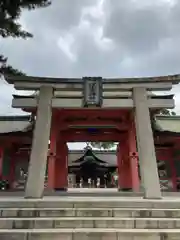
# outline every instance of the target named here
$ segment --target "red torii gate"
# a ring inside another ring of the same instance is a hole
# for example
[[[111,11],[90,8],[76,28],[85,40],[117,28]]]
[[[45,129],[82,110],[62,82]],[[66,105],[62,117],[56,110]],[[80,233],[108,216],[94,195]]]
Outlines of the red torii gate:
[[[128,110],[103,110],[99,111],[95,110],[88,111],[83,109],[78,110],[53,110],[50,140],[50,151],[48,165],[48,186],[50,189],[61,190],[67,190],[68,184],[67,180],[68,170],[68,153],[67,142],[108,141],[118,142],[117,160],[119,180],[118,181],[119,189],[127,190],[132,189],[135,191],[139,190],[138,161],[134,123],[133,112]],[[97,129],[97,132],[90,133],[87,129],[91,128]]]

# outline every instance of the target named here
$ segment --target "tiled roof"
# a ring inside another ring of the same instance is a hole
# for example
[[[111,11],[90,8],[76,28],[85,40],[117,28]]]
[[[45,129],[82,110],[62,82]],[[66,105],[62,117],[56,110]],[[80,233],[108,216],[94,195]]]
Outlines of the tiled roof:
[[[30,122],[31,116],[29,115],[25,115],[27,116],[0,116],[0,134],[3,133],[21,132],[25,132],[28,131],[32,124],[31,120]]]
[[[171,116],[161,115],[157,115],[155,118],[154,126],[155,130],[162,131],[162,132],[164,131],[169,132],[180,133],[180,116]]]

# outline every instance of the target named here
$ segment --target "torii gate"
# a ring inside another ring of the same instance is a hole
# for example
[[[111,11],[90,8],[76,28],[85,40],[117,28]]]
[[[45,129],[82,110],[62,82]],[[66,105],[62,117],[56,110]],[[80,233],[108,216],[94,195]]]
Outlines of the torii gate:
[[[43,196],[44,184],[44,179],[46,168],[49,138],[51,152],[49,160],[49,186],[59,190],[65,190],[67,187],[67,141],[115,141],[120,143],[117,154],[119,173],[120,171],[119,184],[125,188],[132,188],[137,191],[139,187],[137,164],[137,155],[139,159],[142,182],[145,198],[161,198],[161,193],[157,168],[155,150],[151,126],[150,111],[153,112],[163,108],[174,108],[174,101],[172,97],[162,96],[149,94],[149,91],[166,91],[171,89],[173,84],[178,84],[180,80],[180,75],[145,78],[120,78],[116,79],[88,78],[45,78],[25,76],[21,77],[17,77],[5,76],[7,82],[14,85],[15,89],[20,90],[28,90],[39,91],[39,96],[14,96],[12,106],[16,108],[21,108],[31,112],[36,112],[36,121],[30,160],[28,177],[25,194],[25,198],[39,198]],[[100,129],[97,135],[87,134],[87,129],[92,127]],[[130,176],[129,181],[124,182],[127,175]],[[138,155],[136,148],[137,141]]]

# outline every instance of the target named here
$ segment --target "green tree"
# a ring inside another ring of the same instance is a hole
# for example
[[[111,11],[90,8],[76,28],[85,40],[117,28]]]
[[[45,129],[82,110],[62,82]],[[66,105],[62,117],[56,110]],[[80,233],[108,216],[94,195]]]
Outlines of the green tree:
[[[177,113],[168,109],[165,109],[165,108],[161,110],[160,113],[162,115],[171,116],[175,116],[176,114]]]
[[[91,142],[90,145],[95,148],[102,149],[110,149],[116,146],[116,143],[112,142]]]
[[[23,30],[21,25],[18,21],[20,17],[22,12],[24,9],[33,10],[37,8],[46,7],[50,5],[52,1],[46,0],[0,0],[0,36],[3,38],[11,37],[16,38],[22,38],[24,39],[29,38],[34,36],[32,34],[28,32]],[[25,74],[16,69],[9,65],[7,65],[7,58],[2,55],[0,55],[0,74],[9,74],[20,75],[24,75]]]
[[[171,110],[171,115],[174,116],[176,116],[176,112],[172,111]]]
[[[4,58],[3,55],[0,55],[0,65],[1,63],[0,70],[0,75],[3,74],[18,75],[22,76],[25,75],[24,73],[16,69],[11,66],[6,64],[7,60],[7,58]]]

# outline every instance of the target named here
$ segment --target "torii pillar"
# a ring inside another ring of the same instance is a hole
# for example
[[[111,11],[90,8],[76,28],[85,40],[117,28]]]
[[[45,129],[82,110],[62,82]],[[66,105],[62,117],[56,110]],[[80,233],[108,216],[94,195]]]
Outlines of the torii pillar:
[[[55,112],[53,112],[52,119],[51,131],[50,136],[50,146],[48,160],[48,189],[50,190],[54,190],[54,183],[55,185],[54,176],[55,172],[56,154],[57,141],[58,133],[57,122],[56,120],[58,119]]]
[[[127,140],[120,142],[117,149],[117,156],[118,174],[118,187],[119,191],[128,191],[132,190],[132,185],[131,174],[130,167],[128,159],[128,153]]]
[[[138,153],[139,157],[141,177],[144,190],[144,196],[145,198],[154,199],[160,199],[162,198],[160,186],[158,173],[156,156],[154,142],[152,129],[149,109],[147,92],[146,88],[142,87],[135,87],[133,90],[133,98],[135,109],[135,118],[137,138]]]
[[[131,191],[138,192],[139,190],[140,185],[138,169],[138,157],[136,149],[136,141],[134,129],[132,124],[129,128],[128,132],[124,135],[120,142],[118,146],[117,153],[118,171],[119,175],[118,180],[118,187],[120,191]]]
[[[43,196],[44,188],[45,172],[46,174],[47,161],[48,149],[50,133],[51,124],[52,108],[51,104],[53,95],[53,88],[50,86],[42,86],[40,89],[38,104],[37,111],[37,115],[34,132],[33,137],[33,141],[32,146],[29,166],[28,173],[28,177],[25,192],[25,198],[42,198]]]
[[[138,192],[139,192],[140,188],[139,170],[138,163],[139,162],[138,155],[137,147],[136,136],[136,132],[134,119],[134,115],[135,114],[131,113],[131,117],[129,123],[129,129],[127,134],[128,136],[128,140],[129,154],[128,152],[129,158],[129,162],[131,174],[132,187],[133,191]]]
[[[0,147],[0,178],[2,181],[3,177],[3,163],[4,151],[3,147]]]
[[[68,148],[66,142],[62,141],[62,139],[60,138],[57,143],[56,152],[55,170],[55,172],[54,189],[57,191],[67,191],[68,187]]]
[[[50,151],[48,163],[48,188],[49,190],[62,191],[67,191],[68,185],[68,148],[66,143],[62,139],[61,132],[59,131],[58,122],[58,117],[54,112],[53,117],[51,130],[50,145]]]

